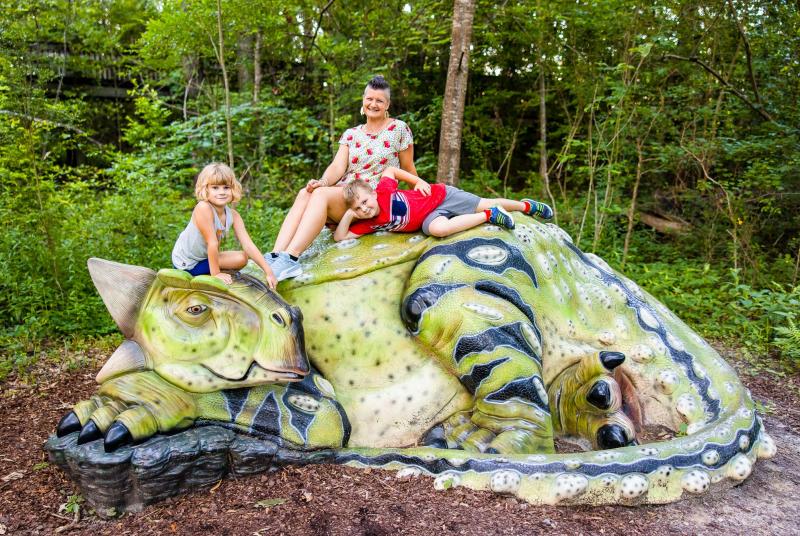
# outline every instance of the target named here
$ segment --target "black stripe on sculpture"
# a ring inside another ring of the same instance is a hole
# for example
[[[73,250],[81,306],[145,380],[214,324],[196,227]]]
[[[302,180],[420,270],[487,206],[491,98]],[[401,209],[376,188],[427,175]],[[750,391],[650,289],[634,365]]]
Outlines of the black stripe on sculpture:
[[[453,358],[456,363],[460,363],[463,358],[476,353],[488,353],[499,347],[507,347],[520,351],[541,365],[541,357],[537,355],[530,345],[522,332],[522,322],[517,322],[512,324],[490,328],[475,335],[466,335],[459,338],[453,353]]]
[[[533,268],[526,260],[522,251],[518,248],[510,245],[499,239],[475,238],[467,240],[463,240],[452,243],[435,246],[422,254],[417,262],[417,267],[428,258],[432,256],[443,255],[448,255],[457,257],[465,264],[480,270],[501,274],[510,269],[516,269],[526,274],[530,279],[534,287],[538,287],[537,279]],[[509,255],[503,262],[496,264],[488,264],[479,262],[468,257],[469,251],[481,246],[492,246],[503,250]]]
[[[510,357],[504,357],[485,364],[478,364],[472,367],[469,373],[460,377],[460,381],[473,396],[483,380],[484,380],[490,376],[494,368],[510,360]]]
[[[237,418],[241,412],[249,395],[250,389],[248,388],[240,388],[236,389],[228,389],[221,391],[228,413],[229,413],[231,422],[236,422]]]
[[[501,388],[485,397],[485,400],[489,402],[505,402],[516,399],[526,403],[531,403],[544,411],[549,413],[549,406],[547,400],[542,400],[539,394],[540,390],[544,390],[543,384],[540,377],[535,375],[530,377],[518,379],[508,383]],[[539,389],[536,384],[537,380],[539,383]]]

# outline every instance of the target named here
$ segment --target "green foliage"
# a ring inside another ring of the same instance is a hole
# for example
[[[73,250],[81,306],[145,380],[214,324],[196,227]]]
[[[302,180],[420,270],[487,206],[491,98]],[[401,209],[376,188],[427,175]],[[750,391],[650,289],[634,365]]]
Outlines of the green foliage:
[[[417,172],[426,179],[435,177],[453,3],[431,0],[401,5],[221,0],[224,58],[219,55],[216,0],[76,3],[65,0],[9,1],[0,7],[0,215],[7,229],[0,237],[1,378],[36,362],[39,341],[55,336],[88,336],[116,332],[86,272],[86,259],[93,255],[156,268],[169,265],[170,249],[193,208],[193,178],[206,162],[227,159],[226,118],[231,121],[234,166],[247,191],[239,209],[258,246],[269,246],[298,190],[327,167],[342,130],[359,122],[358,110],[365,81],[381,73],[392,83],[391,112],[413,128]],[[798,359],[797,281],[800,246],[800,108],[800,33],[800,14],[791,3],[750,0],[708,3],[611,0],[583,2],[513,0],[479,5],[475,15],[463,132],[461,187],[479,194],[548,198],[540,168],[540,99],[544,101],[549,193],[555,198],[559,221],[582,248],[596,252],[636,280],[705,335],[747,345],[754,353],[773,351]],[[634,218],[631,234],[626,237],[634,190],[636,211],[684,221],[690,230],[682,235],[660,235]],[[225,59],[232,105],[227,118],[220,60]],[[103,98],[104,90],[129,88],[129,98]]]

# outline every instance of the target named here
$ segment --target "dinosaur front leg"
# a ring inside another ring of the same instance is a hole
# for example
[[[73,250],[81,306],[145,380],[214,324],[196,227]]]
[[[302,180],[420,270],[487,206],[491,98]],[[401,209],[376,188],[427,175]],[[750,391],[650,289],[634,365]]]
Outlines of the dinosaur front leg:
[[[403,317],[408,327],[426,344],[432,348],[444,366],[458,376],[464,386],[473,394],[475,402],[471,412],[454,415],[443,423],[444,440],[451,446],[458,446],[468,450],[508,453],[553,452],[553,432],[547,394],[541,375],[541,345],[538,332],[527,316],[510,302],[495,294],[485,292],[481,285],[451,284],[447,285],[433,284],[417,288],[407,296],[403,303]]]
[[[168,382],[152,371],[122,375],[104,382],[94,397],[78,403],[59,423],[56,433],[60,436],[79,431],[78,444],[103,438],[105,450],[111,452],[126,444],[142,442],[156,434],[182,430],[198,422],[206,424],[220,424],[250,434],[278,438],[298,448],[319,448],[345,445],[351,428],[343,409],[333,397],[333,390],[327,381],[313,373],[302,382],[287,385],[274,383],[250,388],[232,389],[208,393],[195,393],[186,391]]]

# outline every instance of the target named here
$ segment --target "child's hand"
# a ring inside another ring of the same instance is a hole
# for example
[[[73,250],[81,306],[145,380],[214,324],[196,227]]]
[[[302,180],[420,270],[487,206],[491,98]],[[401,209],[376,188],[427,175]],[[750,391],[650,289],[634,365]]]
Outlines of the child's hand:
[[[423,179],[418,179],[414,186],[414,190],[420,191],[424,196],[429,196],[431,192],[431,188],[429,184]]]
[[[220,272],[220,273],[215,274],[215,278],[216,277],[228,285],[232,285],[232,278],[230,274]]]
[[[268,285],[271,290],[275,290],[278,282],[274,274],[271,269],[265,272],[265,279]]]

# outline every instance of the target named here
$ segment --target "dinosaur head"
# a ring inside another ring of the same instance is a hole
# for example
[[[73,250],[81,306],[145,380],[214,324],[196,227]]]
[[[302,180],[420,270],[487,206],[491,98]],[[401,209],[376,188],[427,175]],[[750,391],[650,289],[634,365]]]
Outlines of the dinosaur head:
[[[157,273],[149,269],[92,258],[88,263],[91,276],[110,313],[127,339],[112,356],[97,376],[99,383],[124,373],[139,370],[153,370],[170,382],[188,391],[206,392],[278,382],[298,381],[309,372],[302,326],[302,315],[299,309],[288,304],[258,280],[250,276],[237,274],[230,286],[211,276],[193,277],[182,270],[164,269]]]

